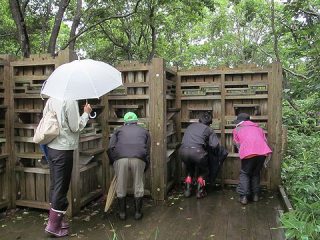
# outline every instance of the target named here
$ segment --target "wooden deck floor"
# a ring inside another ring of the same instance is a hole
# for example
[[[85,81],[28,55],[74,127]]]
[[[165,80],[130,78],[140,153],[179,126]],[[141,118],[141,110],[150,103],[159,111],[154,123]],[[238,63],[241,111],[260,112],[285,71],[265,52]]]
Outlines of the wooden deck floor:
[[[145,216],[141,224],[129,219],[126,223],[132,226],[126,228],[119,221],[114,219],[116,232],[125,239],[175,239],[196,239],[241,240],[280,240],[285,239],[283,230],[279,228],[279,212],[282,208],[277,194],[273,193],[264,192],[261,199],[258,203],[250,203],[244,207],[238,201],[238,196],[234,190],[211,191],[206,198],[198,200],[194,197],[185,200],[181,195],[172,196],[169,200],[166,207],[156,207],[158,208],[148,207],[145,210]]]
[[[80,215],[73,218],[71,225],[72,227],[70,236],[65,239],[90,239],[145,240],[149,239],[166,240],[198,240],[203,239],[226,240],[285,240],[284,233],[279,224],[278,218],[279,212],[282,208],[277,193],[264,192],[261,199],[258,203],[250,203],[244,207],[238,202],[238,197],[233,188],[228,190],[218,190],[210,191],[206,198],[198,200],[194,197],[187,199],[183,198],[181,194],[176,193],[169,198],[165,205],[161,206],[154,206],[151,201],[146,200],[144,206],[144,218],[140,221],[134,221],[133,216],[132,198],[129,199],[128,219],[125,221],[118,220],[115,212],[107,215],[102,212],[104,202],[97,202],[84,209]],[[24,210],[20,210],[20,220],[17,213],[8,217],[0,218],[0,226],[6,226],[1,229],[0,239],[45,239],[48,237],[44,233],[44,221],[46,217],[46,212],[31,210],[27,210],[29,214],[24,214]]]

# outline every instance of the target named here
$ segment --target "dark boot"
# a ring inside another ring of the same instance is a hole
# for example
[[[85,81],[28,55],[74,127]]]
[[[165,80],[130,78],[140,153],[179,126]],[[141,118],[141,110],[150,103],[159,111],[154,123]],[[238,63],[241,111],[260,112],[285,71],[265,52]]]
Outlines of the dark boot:
[[[253,200],[252,198],[253,202],[258,202],[259,201],[259,197],[258,193],[254,193],[253,196]]]
[[[121,220],[125,220],[126,218],[126,197],[122,197],[118,198],[119,213],[119,217]]]
[[[60,237],[67,236],[68,234],[68,230],[66,229],[62,229],[61,225],[64,214],[59,212],[57,212],[52,209],[50,209],[49,216],[49,220],[47,225],[45,229],[46,232],[55,236],[56,237]]]
[[[141,212],[143,201],[143,197],[137,197],[139,198],[135,198],[135,214],[134,216],[135,220],[139,220],[142,219],[143,215],[142,210]]]
[[[207,194],[205,188],[205,180],[200,176],[199,178],[198,176],[197,183],[197,193],[196,195],[198,199],[205,197]]]
[[[185,187],[184,196],[187,198],[191,196],[192,186],[192,180],[191,176],[188,176],[186,177],[184,183],[185,181]]]

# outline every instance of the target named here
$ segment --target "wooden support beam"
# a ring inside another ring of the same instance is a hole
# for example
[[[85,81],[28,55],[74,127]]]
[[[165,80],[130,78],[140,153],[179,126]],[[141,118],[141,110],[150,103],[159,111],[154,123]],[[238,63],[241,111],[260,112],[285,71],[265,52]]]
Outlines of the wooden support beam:
[[[276,62],[272,64],[272,68],[270,73],[269,82],[268,105],[268,141],[273,151],[272,156],[270,170],[270,188],[276,190],[281,182],[281,164],[282,158],[281,153],[282,139],[282,69],[279,63]]]
[[[149,75],[150,87],[150,106],[152,106],[150,110],[150,119],[151,117],[150,127],[152,146],[151,166],[152,186],[152,196],[154,200],[164,200],[166,196],[167,173],[166,168],[166,155],[167,143],[166,130],[164,126],[166,126],[166,104],[165,83],[164,78],[165,80],[164,70],[165,64],[163,59],[157,58],[152,60],[152,63]]]

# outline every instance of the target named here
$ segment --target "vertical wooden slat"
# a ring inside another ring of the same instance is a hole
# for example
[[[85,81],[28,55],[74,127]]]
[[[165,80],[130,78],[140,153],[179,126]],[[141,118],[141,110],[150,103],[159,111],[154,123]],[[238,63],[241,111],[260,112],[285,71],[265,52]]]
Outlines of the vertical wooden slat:
[[[282,134],[282,69],[279,63],[272,63],[272,69],[271,74],[269,80],[268,109],[269,109],[268,114],[268,140],[273,150],[271,162],[271,168],[270,170],[271,174],[271,178],[270,187],[273,189],[277,189],[281,181],[280,170],[281,162],[282,158],[281,154],[282,146],[281,140]]]
[[[157,58],[152,60],[152,64],[150,72],[150,106],[153,106],[150,110],[151,121],[150,125],[152,145],[151,167],[152,183],[152,195],[155,200],[164,200],[166,195],[166,183],[167,178],[166,165],[166,156],[167,142],[165,130],[166,117],[165,113],[166,109],[166,103],[164,67],[164,60]]]
[[[225,86],[226,76],[227,75],[223,74],[221,76],[221,127],[220,125],[221,129],[220,141],[222,146],[226,147],[226,145],[225,141],[226,139],[225,132],[226,118],[225,120],[226,113],[226,109],[225,90]],[[224,180],[227,176],[227,169],[226,164],[224,164],[221,169],[221,184],[224,185]]]

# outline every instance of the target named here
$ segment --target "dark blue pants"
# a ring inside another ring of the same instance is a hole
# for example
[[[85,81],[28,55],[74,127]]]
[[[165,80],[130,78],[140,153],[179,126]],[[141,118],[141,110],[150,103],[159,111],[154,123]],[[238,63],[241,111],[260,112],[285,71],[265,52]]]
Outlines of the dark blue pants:
[[[266,156],[257,156],[250,158],[241,160],[241,167],[239,185],[238,183],[237,192],[241,195],[245,195],[247,196],[252,194],[258,194],[260,190],[260,175]]]
[[[60,150],[52,149],[48,147],[48,160],[50,172],[50,187],[49,200],[53,209],[61,211],[66,211],[68,207],[67,193],[69,189],[69,185],[70,183],[73,165],[73,150]]]

